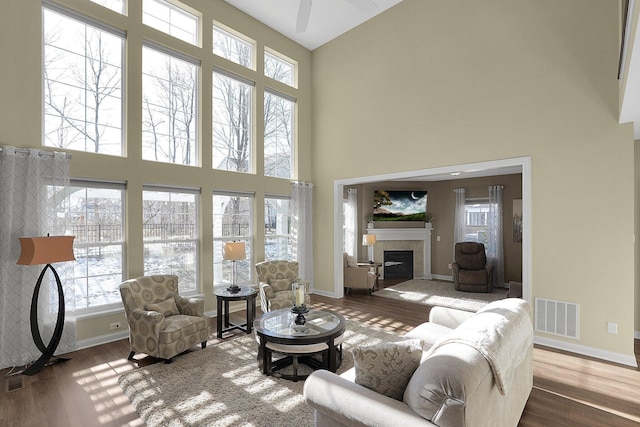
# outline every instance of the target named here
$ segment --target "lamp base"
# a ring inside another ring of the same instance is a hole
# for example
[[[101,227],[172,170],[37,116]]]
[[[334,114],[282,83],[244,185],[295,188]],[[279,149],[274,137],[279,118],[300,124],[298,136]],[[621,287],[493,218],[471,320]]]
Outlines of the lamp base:
[[[306,319],[303,314],[309,312],[309,308],[305,305],[300,305],[302,306],[294,306],[291,308],[291,312],[297,314],[295,321],[296,326],[297,325],[303,325],[306,323]]]
[[[238,285],[232,285],[227,288],[227,292],[228,291],[231,293],[239,293],[241,289]]]

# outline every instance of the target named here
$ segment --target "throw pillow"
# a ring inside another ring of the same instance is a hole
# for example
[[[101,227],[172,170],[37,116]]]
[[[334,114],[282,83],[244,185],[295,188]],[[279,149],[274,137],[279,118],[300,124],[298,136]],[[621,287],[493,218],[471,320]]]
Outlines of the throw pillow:
[[[355,348],[351,351],[353,355],[355,372],[355,382],[358,384],[397,400],[402,400],[405,388],[420,363],[423,350],[421,340],[410,340],[392,343],[383,343]]]
[[[292,280],[288,278],[285,278],[281,279],[275,279],[270,281],[270,284],[274,291],[278,291],[289,290],[291,289]]]
[[[155,311],[161,313],[165,316],[168,316],[180,314],[179,310],[173,297],[161,302],[153,304],[145,304],[144,309],[148,311]]]
[[[353,256],[348,255],[346,259],[347,259],[347,267],[352,268],[356,268],[358,267],[356,258]]]

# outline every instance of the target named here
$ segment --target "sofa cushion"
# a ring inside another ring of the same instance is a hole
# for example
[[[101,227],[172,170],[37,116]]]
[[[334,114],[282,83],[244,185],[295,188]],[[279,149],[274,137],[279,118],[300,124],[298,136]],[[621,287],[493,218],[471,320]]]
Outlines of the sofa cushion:
[[[421,340],[408,340],[394,343],[383,343],[353,348],[351,351],[353,355],[355,372],[355,382],[358,384],[397,400],[402,400],[405,389],[414,372],[419,365],[423,351]]]
[[[407,339],[420,339],[423,343],[423,349],[426,355],[428,350],[442,337],[450,332],[453,329],[431,322],[426,322],[419,325],[404,335]]]
[[[346,258],[346,267],[351,268],[356,268],[358,267],[356,258],[353,256],[347,255]]]
[[[164,315],[164,316],[168,316],[180,314],[174,298],[172,297],[164,301],[153,304],[145,304],[144,309],[148,311],[155,311],[160,313]]]

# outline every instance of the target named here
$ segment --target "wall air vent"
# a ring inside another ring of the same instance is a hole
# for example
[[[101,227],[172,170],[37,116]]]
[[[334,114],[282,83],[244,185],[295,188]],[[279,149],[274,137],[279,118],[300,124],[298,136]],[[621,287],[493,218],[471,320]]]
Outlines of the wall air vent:
[[[565,337],[579,339],[579,304],[540,298],[535,298],[535,330]]]

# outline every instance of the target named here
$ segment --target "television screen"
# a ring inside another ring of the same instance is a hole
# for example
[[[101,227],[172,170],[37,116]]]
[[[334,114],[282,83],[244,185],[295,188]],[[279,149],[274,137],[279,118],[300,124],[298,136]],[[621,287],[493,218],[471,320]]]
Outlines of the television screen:
[[[374,194],[373,221],[426,221],[427,217],[427,191],[415,191],[375,190]]]

